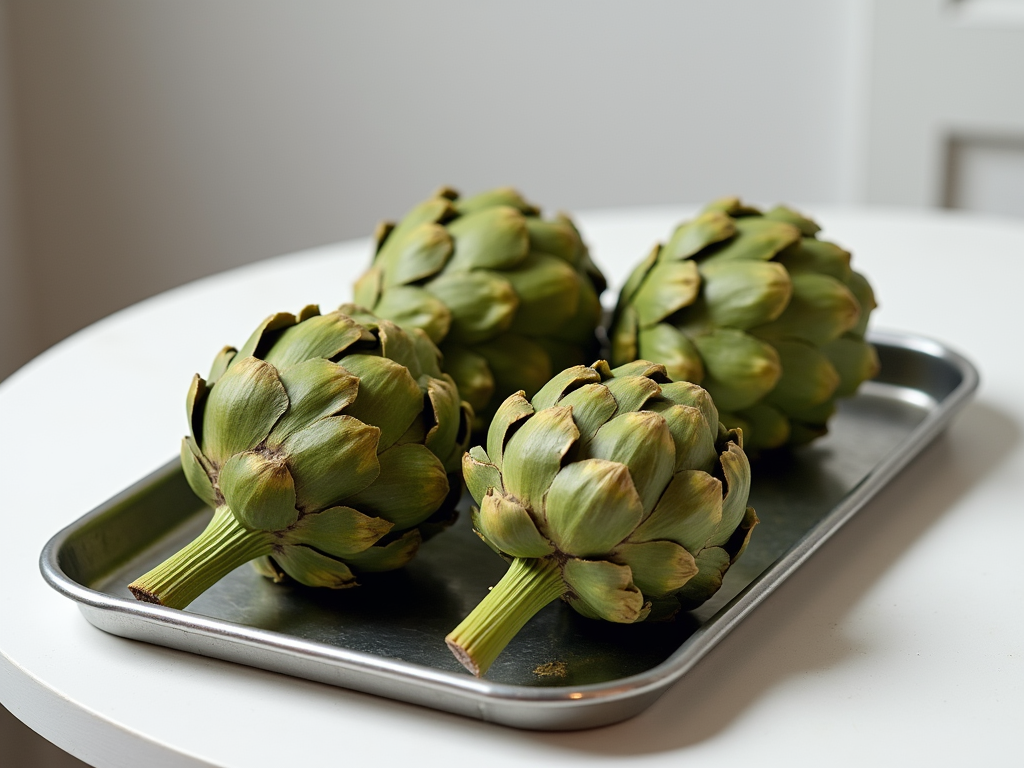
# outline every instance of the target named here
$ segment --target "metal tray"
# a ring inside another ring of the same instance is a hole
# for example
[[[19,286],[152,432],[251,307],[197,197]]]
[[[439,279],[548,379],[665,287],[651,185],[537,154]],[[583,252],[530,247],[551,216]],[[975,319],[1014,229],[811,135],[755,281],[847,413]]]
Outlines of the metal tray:
[[[506,565],[473,535],[465,513],[453,529],[425,544],[412,564],[402,571],[365,578],[360,588],[337,592],[270,583],[244,565],[182,611],[136,602],[125,586],[201,531],[210,514],[188,489],[176,459],[55,535],[41,554],[41,570],[52,587],[77,602],[88,622],[113,634],[522,728],[564,731],[624,721],[653,703],[936,436],[977,387],[978,376],[970,362],[936,342],[907,334],[877,333],[872,336],[882,362],[881,375],[840,406],[829,435],[814,444],[755,466],[751,500],[762,522],[743,557],[729,571],[721,591],[703,607],[667,623],[624,626],[584,619],[558,600],[544,609],[511,643],[483,680],[465,674],[442,640],[501,576]]]

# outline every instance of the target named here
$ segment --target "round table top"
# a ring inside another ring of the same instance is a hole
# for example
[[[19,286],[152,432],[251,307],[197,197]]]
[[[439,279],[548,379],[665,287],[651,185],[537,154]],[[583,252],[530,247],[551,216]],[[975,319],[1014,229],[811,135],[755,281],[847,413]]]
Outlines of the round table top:
[[[52,534],[176,455],[185,424],[182,404],[189,381],[225,343],[239,344],[266,314],[315,302],[328,309],[350,298],[349,285],[368,261],[368,241],[352,241],[266,261],[184,286],[123,310],[57,344],[0,385],[0,455],[5,491],[0,597],[0,702],[43,736],[95,766],[264,766],[334,764],[468,765],[486,758],[490,767],[581,763],[716,766],[754,759],[761,765],[951,764],[960,760],[1001,764],[1020,752],[1017,722],[1024,706],[1024,559],[1013,553],[1024,536],[1019,490],[1024,472],[1020,286],[1024,284],[1024,222],[945,212],[817,207],[813,209],[826,237],[854,251],[854,266],[870,278],[881,300],[872,325],[932,336],[968,356],[981,370],[980,392],[950,428],[678,684],[644,713],[624,723],[584,732],[544,733],[521,731],[108,635],[88,624],[74,605],[44,584],[36,561]],[[582,213],[576,218],[595,257],[617,287],[635,262],[693,208],[646,208]]]

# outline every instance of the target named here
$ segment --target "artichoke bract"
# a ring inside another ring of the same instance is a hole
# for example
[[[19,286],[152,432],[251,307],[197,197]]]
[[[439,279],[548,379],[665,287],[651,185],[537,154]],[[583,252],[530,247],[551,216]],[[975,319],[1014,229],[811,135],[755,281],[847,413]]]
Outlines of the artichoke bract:
[[[263,575],[279,580],[286,575],[305,585],[335,588],[355,586],[358,573],[398,569],[412,558],[425,534],[438,530],[453,516],[458,493],[452,493],[448,475],[457,471],[468,440],[472,412],[459,398],[454,382],[439,370],[439,351],[421,331],[406,331],[353,305],[322,315],[316,306],[307,306],[297,316],[283,312],[266,318],[239,351],[227,346],[217,355],[207,380],[195,375],[186,398],[190,432],[182,441],[181,460],[186,479],[199,498],[216,511],[201,536],[128,587],[141,600],[181,609],[232,570],[251,560]]]
[[[606,284],[571,220],[562,215],[546,220],[512,188],[500,188],[465,198],[444,187],[431,198],[414,207],[397,225],[383,223],[376,232],[377,250],[371,267],[354,285],[355,302],[405,327],[421,327],[442,350],[444,370],[454,378],[462,395],[476,411],[475,430],[484,431],[499,402],[519,389],[531,396],[560,369],[595,359],[598,345],[595,331],[602,317],[599,296]]]
[[[663,366],[640,360],[611,370],[604,361],[568,369],[557,375],[529,401],[519,392],[500,405],[488,431],[486,448],[476,445],[462,459],[466,485],[476,503],[472,517],[479,536],[512,564],[507,573],[445,641],[456,656],[473,674],[483,674],[508,643],[535,613],[559,596],[584,616],[629,624],[699,606],[717,591],[728,568],[742,553],[758,520],[748,501],[750,470],[740,431],[724,429],[709,394],[695,384],[670,381]]]
[[[663,363],[672,379],[696,382],[710,392],[726,425],[742,427],[748,449],[805,443],[825,433],[837,398],[852,395],[863,381],[878,374],[877,352],[864,339],[869,316],[877,304],[868,281],[850,268],[850,254],[837,245],[818,239],[816,223],[782,205],[763,213],[731,197],[711,203],[697,218],[679,226],[665,245],[658,245],[630,276],[620,294],[611,332],[613,365],[641,358]]]

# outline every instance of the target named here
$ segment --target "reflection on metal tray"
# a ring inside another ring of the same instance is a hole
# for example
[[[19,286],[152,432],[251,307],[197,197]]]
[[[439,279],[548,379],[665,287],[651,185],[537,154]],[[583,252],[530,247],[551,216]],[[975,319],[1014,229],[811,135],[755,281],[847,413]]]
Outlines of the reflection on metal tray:
[[[978,376],[970,363],[937,343],[906,334],[874,334],[882,365],[880,379],[865,384],[855,398],[842,402],[829,436],[809,446],[756,465],[750,501],[762,519],[743,558],[729,570],[723,588],[709,603],[668,623],[621,626],[584,619],[559,601],[547,607],[519,633],[482,681],[468,676],[447,650],[442,638],[472,609],[507,566],[475,537],[465,513],[453,529],[425,544],[412,564],[403,571],[364,577],[361,588],[336,592],[273,584],[244,565],[181,611],[134,601],[125,585],[189,541],[206,523],[210,512],[192,495],[175,460],[63,530],[48,543],[40,558],[43,575],[54,588],[77,602],[91,624],[114,634],[519,727],[554,730],[591,727],[626,719],[648,706],[680,677],[933,438],[975,390]]]

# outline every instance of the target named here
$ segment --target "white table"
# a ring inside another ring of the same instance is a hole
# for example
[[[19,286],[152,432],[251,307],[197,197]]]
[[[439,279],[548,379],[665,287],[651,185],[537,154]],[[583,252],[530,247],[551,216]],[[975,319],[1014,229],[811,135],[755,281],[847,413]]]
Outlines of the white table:
[[[51,534],[174,456],[185,426],[183,404],[188,381],[224,343],[240,343],[264,315],[316,301],[329,308],[347,298],[350,278],[367,261],[367,243],[353,242],[276,259],[191,284],[118,313],[53,347],[0,386],[0,460],[4,490],[0,569],[0,702],[56,744],[96,766],[447,766],[580,765],[719,766],[756,761],[760,766],[1010,764],[1020,758],[1019,720],[1024,708],[1024,517],[1019,490],[1024,471],[1021,288],[1024,284],[1024,223],[954,214],[813,208],[828,237],[854,250],[854,265],[870,276],[882,301],[873,325],[928,334],[967,354],[982,371],[981,392],[951,428],[678,685],[643,715],[619,725],[575,734],[523,732],[110,636],[88,625],[73,604],[48,588],[38,573],[37,556]],[[684,215],[682,208],[580,214],[578,218],[595,256],[615,281]]]

